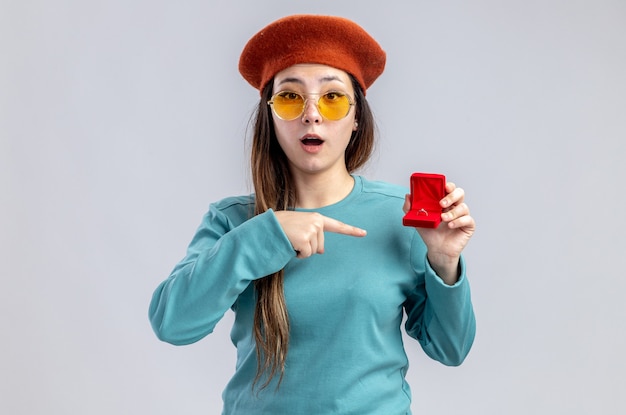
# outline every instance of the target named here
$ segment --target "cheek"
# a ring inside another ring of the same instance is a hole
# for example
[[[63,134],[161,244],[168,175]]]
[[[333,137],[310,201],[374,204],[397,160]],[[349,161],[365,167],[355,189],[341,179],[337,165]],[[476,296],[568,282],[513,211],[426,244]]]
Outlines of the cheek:
[[[351,117],[351,119],[346,121],[345,125],[342,125],[342,126],[339,133],[343,138],[344,136],[345,140],[349,141],[356,130],[357,130],[358,126],[355,122],[354,117]]]
[[[282,120],[274,120],[274,129],[279,146],[285,151],[289,144],[295,140],[290,139],[290,137],[294,137],[295,133],[291,127]]]

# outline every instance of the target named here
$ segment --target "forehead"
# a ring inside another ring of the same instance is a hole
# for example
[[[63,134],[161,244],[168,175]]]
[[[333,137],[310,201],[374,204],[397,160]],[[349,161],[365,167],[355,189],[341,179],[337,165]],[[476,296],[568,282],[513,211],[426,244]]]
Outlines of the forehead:
[[[331,83],[336,83],[346,89],[352,92],[352,83],[350,77],[347,72],[330,66],[319,64],[296,64],[285,69],[276,74],[274,78],[274,89],[279,88],[283,85],[288,84],[292,84],[301,85],[306,88],[313,88],[322,86]]]

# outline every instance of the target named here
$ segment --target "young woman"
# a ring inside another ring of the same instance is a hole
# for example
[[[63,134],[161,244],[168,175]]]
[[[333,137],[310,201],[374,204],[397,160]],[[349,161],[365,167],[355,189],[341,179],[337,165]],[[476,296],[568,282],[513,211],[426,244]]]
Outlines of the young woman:
[[[227,198],[211,205],[181,262],[155,291],[149,313],[153,329],[160,339],[178,345],[193,343],[208,335],[229,308],[236,312],[231,337],[237,349],[236,371],[223,394],[225,414],[410,414],[411,393],[405,377],[408,366],[401,333],[402,320],[406,313],[405,329],[429,356],[447,365],[460,365],[469,351],[475,335],[475,322],[462,253],[476,226],[464,201],[464,191],[447,182],[446,195],[441,201],[443,223],[435,229],[419,229],[402,226],[402,216],[409,208],[406,188],[365,179],[354,172],[368,160],[374,143],[374,121],[365,97],[366,90],[384,70],[385,52],[362,28],[349,20],[329,16],[295,15],[275,21],[255,35],[245,47],[240,60],[240,71],[246,80],[261,92],[250,158],[255,194]]]

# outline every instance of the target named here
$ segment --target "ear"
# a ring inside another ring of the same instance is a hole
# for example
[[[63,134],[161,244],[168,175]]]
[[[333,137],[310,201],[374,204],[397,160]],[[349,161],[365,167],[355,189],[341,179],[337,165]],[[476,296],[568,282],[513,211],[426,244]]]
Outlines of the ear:
[[[357,131],[358,126],[358,122],[356,121],[354,122],[353,131]]]

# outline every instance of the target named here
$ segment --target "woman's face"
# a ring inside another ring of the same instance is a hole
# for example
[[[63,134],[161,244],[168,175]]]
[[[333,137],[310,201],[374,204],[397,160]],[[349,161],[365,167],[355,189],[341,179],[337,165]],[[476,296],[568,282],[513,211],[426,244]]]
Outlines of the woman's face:
[[[347,116],[338,120],[329,120],[322,117],[317,106],[318,99],[323,94],[334,91],[346,93],[354,103],[354,92],[351,79],[346,72],[329,66],[318,64],[298,64],[281,71],[273,79],[273,94],[283,91],[290,91],[302,95],[307,101],[302,115],[292,120],[281,120],[272,110],[272,115],[278,142],[288,159],[292,173],[316,174],[329,172],[342,173],[347,171],[345,163],[345,152],[355,127],[355,105],[351,106]]]

